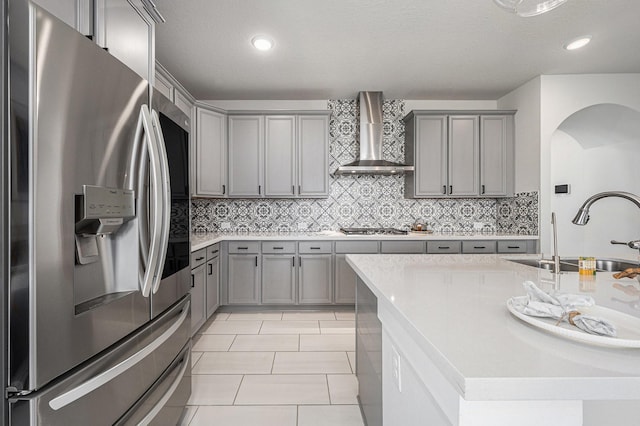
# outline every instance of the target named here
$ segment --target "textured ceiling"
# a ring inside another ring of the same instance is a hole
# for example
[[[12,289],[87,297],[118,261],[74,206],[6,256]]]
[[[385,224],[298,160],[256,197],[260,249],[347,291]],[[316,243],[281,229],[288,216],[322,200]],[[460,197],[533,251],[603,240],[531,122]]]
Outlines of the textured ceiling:
[[[359,90],[383,90],[386,98],[411,99],[496,99],[540,74],[607,73],[640,72],[640,0],[573,0],[546,14],[530,18],[520,18],[501,10],[490,0],[192,0],[185,1],[156,0],[156,4],[168,22],[156,26],[156,54],[159,61],[198,99],[224,100],[235,99],[334,99],[355,98]],[[594,35],[591,44],[581,50],[568,52],[561,47],[567,40],[583,34]],[[258,52],[249,43],[255,34],[267,34],[275,40],[275,47],[270,52]]]

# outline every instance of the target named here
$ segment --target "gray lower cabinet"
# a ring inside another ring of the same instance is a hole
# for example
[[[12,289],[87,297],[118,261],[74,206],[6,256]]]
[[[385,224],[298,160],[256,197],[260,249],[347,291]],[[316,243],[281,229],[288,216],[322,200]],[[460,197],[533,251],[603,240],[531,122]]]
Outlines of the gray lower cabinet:
[[[229,304],[260,304],[260,278],[259,255],[229,254],[228,259],[228,298]]]
[[[303,254],[299,256],[299,279],[298,283],[299,289],[299,304],[328,304],[332,303],[332,254],[305,255]]]
[[[262,304],[296,304],[296,292],[295,255],[284,255],[262,254]]]
[[[219,289],[220,285],[220,260],[219,256],[215,256],[207,262],[206,267],[207,271],[206,282],[206,298],[207,302],[206,311],[206,317],[209,318],[216,310],[220,305]]]
[[[484,240],[477,241],[462,241],[462,254],[487,254],[496,253],[496,241]]]
[[[192,279],[190,292],[191,294],[191,327],[192,335],[194,335],[206,320],[206,300],[205,296],[206,288],[206,264],[201,264],[191,270]]]
[[[355,303],[355,291],[357,276],[356,274],[346,260],[346,254],[335,254],[335,302],[337,304],[351,304]]]

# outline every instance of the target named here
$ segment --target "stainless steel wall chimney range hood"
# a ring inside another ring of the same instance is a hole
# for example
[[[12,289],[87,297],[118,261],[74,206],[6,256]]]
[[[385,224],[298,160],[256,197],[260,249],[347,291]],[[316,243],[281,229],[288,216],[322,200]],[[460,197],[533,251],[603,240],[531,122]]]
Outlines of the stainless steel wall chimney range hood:
[[[359,96],[360,108],[360,156],[359,160],[341,166],[333,173],[337,175],[360,174],[368,174],[391,175],[414,171],[414,166],[395,163],[388,161],[382,159],[383,126],[382,97],[382,92],[360,92]]]

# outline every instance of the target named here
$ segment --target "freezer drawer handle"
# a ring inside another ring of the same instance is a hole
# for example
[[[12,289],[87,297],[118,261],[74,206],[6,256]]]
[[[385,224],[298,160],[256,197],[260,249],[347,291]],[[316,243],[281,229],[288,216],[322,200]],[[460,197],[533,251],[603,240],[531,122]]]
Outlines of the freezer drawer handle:
[[[138,425],[148,426],[157,415],[164,407],[175,391],[183,378],[185,374],[189,360],[188,354],[186,354],[182,361],[182,366],[180,371],[167,391],[163,396],[156,404],[138,424]]]
[[[130,357],[107,370],[97,375],[74,388],[53,399],[48,403],[53,410],[58,410],[72,403],[124,373],[149,355],[170,339],[175,332],[180,328],[188,316],[189,312],[190,302],[187,302],[183,308],[181,315],[172,325],[155,340],[151,343]]]

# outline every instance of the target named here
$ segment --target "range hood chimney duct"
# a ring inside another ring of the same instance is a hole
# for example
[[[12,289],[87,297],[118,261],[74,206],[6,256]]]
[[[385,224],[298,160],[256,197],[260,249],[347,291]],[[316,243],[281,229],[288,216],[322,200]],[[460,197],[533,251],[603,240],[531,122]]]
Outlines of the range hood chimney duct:
[[[333,173],[337,175],[354,174],[368,174],[391,175],[414,171],[414,167],[382,160],[383,122],[382,102],[383,104],[382,92],[360,92],[359,96],[360,112],[360,159],[340,167]]]

